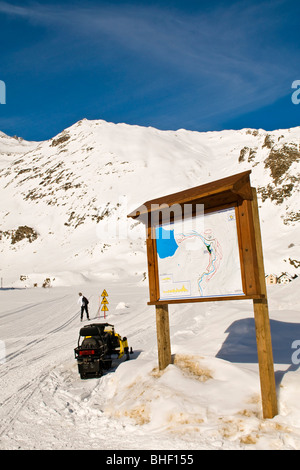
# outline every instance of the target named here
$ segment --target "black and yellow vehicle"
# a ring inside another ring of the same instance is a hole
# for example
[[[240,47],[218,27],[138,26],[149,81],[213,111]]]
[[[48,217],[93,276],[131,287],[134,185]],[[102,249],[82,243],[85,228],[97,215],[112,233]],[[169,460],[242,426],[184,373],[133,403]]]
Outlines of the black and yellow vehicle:
[[[84,326],[80,330],[78,341],[78,346],[74,349],[75,357],[77,361],[79,374],[82,379],[101,377],[104,371],[111,368],[113,359],[120,359],[124,357],[127,361],[130,357],[130,353],[132,353],[132,348],[129,352],[128,342],[126,337],[122,338],[119,334],[115,332],[114,326],[108,323],[97,323]]]

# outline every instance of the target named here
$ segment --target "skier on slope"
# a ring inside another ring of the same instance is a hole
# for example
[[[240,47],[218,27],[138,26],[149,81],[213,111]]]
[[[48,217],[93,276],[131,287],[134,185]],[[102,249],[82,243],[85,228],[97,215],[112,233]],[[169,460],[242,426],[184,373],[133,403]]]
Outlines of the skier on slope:
[[[87,298],[80,292],[79,295],[78,303],[81,307],[81,322],[83,319],[83,314],[85,310],[86,312],[87,320],[91,320],[89,319],[88,304],[89,302]]]

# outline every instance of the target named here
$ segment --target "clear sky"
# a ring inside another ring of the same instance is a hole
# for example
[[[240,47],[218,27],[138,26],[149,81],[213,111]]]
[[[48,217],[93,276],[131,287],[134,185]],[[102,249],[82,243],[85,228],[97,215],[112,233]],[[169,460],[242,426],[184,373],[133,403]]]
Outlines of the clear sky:
[[[0,1],[0,79],[6,85],[6,104],[0,104],[0,130],[10,135],[18,135],[28,140],[47,140],[84,117],[173,130],[181,128],[200,131],[244,128],[249,127],[269,130],[300,126],[300,105],[292,103],[292,83],[300,78],[300,0],[243,1],[137,0],[39,1]]]

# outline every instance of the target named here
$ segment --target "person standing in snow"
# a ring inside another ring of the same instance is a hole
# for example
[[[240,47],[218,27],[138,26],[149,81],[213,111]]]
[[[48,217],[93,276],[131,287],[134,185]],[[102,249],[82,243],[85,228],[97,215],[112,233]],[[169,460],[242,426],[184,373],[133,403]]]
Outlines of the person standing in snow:
[[[89,302],[87,298],[80,292],[79,295],[78,303],[81,307],[81,322],[83,319],[83,315],[84,311],[86,312],[87,320],[91,320],[89,319],[88,304]]]

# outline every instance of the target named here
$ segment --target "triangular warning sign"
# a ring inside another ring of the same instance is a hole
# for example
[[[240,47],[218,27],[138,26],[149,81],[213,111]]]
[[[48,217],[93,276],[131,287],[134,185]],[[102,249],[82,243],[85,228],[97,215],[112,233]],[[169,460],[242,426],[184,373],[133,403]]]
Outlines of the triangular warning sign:
[[[108,294],[105,289],[104,289],[101,295],[103,297],[109,296],[108,295]]]
[[[108,309],[107,305],[103,305],[103,308],[102,306],[101,311],[108,311]]]
[[[107,299],[104,297],[101,303],[102,304],[108,304],[109,303]]]

